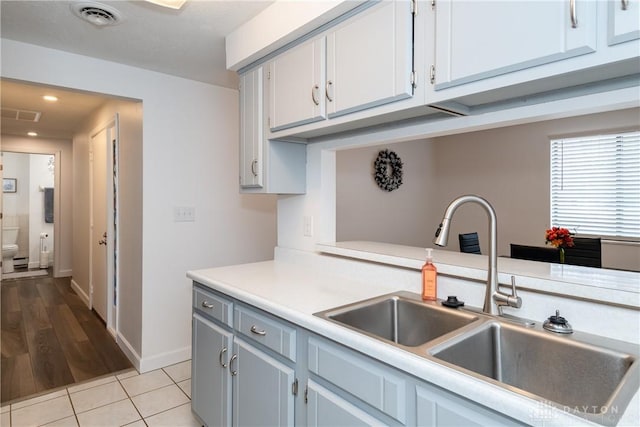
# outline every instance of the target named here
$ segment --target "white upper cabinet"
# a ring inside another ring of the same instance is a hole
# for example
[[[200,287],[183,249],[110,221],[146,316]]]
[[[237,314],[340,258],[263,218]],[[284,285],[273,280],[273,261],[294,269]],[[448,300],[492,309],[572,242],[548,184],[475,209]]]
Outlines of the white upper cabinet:
[[[397,1],[395,2],[384,2],[380,5],[366,10],[329,33],[327,37],[327,80],[324,87],[329,118],[411,97],[413,93],[411,77],[413,69],[412,40],[413,18],[410,1]]]
[[[316,37],[278,55],[269,64],[269,127],[272,132],[303,125],[360,111],[412,97],[413,93],[412,73],[413,69],[413,23],[412,2],[405,0],[379,2],[370,6]]]
[[[608,0],[608,23],[607,27],[608,31],[607,43],[611,46],[616,44],[639,39],[640,37],[640,0]]]
[[[589,0],[507,1],[437,0],[435,10],[436,17],[435,46],[435,90],[442,89],[594,52],[597,48],[596,25],[596,2]]]
[[[268,77],[270,93],[269,125],[272,131],[322,120],[326,117],[325,95],[324,91],[326,70],[326,37],[320,37],[297,46],[281,54],[269,63]]]
[[[240,187],[263,187],[263,157],[262,153],[264,137],[263,116],[263,67],[259,67],[240,76],[239,90],[240,98]]]

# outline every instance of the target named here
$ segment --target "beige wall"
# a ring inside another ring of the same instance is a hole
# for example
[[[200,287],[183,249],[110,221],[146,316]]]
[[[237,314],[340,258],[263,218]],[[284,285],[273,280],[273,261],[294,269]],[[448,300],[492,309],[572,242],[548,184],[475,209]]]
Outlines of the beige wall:
[[[368,148],[337,152],[337,193],[343,192],[342,188],[350,188],[351,197],[337,197],[337,240],[367,239],[367,235],[377,237],[381,227],[389,229],[384,241],[417,246],[432,246],[433,235],[448,203],[461,194],[477,194],[489,200],[496,210],[498,221],[498,255],[509,255],[509,243],[544,246],[544,230],[549,227],[550,212],[549,199],[549,137],[632,129],[638,126],[639,109],[632,109],[615,112],[543,122],[450,136],[408,143],[395,144],[389,147],[399,154],[407,147],[421,144],[432,147],[422,154],[433,157],[407,162],[405,185],[412,185],[408,174],[412,164],[426,165],[421,172],[411,171],[416,180],[428,191],[419,191],[406,196],[407,201],[400,204],[392,202],[392,195],[379,191],[367,192],[367,181],[375,186],[369,168],[363,167],[364,163],[373,161]],[[455,213],[448,250],[458,250],[457,235],[465,232],[478,231],[483,252],[487,252],[488,238],[486,214],[478,205],[464,205]],[[603,244],[603,265],[611,268],[638,269],[640,264],[640,248],[636,246]],[[375,200],[376,217],[370,219],[361,212],[361,206],[370,204],[370,200]],[[415,236],[407,236],[408,230],[414,230]],[[360,180],[359,189],[352,184]],[[351,231],[357,229],[357,236]]]
[[[54,237],[59,240],[60,248],[54,255],[58,264],[58,276],[68,276],[72,274],[73,263],[72,258],[72,230],[70,225],[74,221],[72,203],[73,173],[72,163],[73,155],[73,146],[71,140],[51,139],[37,139],[6,135],[2,135],[0,147],[3,151],[9,151],[42,154],[55,154],[60,152],[60,163],[55,165],[60,169],[60,192],[60,212],[59,225],[59,234]]]
[[[431,202],[429,196],[435,190],[431,187],[434,182],[433,144],[423,141],[415,141],[407,143],[339,151],[336,160],[337,177],[336,196],[336,232],[339,240],[368,240],[391,243],[400,243],[413,246],[425,246],[427,237],[433,232],[432,224],[427,217]],[[380,190],[373,178],[373,165],[379,151],[385,149],[393,150],[403,161],[403,184],[397,189],[391,192]]]

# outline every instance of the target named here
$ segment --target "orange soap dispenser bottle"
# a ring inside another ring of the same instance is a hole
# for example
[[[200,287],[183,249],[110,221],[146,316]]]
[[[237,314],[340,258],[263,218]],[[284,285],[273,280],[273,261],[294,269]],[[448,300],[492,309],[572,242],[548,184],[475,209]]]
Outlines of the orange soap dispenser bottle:
[[[433,263],[432,252],[432,248],[426,249],[427,253],[426,261],[422,268],[422,299],[429,301],[435,301],[437,297],[437,270]]]

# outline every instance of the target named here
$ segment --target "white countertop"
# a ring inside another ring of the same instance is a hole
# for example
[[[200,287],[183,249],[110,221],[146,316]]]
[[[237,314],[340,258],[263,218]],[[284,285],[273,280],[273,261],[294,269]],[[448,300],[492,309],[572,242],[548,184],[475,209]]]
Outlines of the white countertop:
[[[404,371],[499,412],[533,425],[548,426],[597,425],[554,408],[550,409],[538,402],[491,383],[485,382],[397,348],[312,315],[317,312],[403,289],[346,279],[315,268],[277,261],[257,263],[192,271],[186,273],[190,279],[280,317],[288,321],[382,361],[392,366],[401,366]],[[619,425],[640,425],[639,405],[640,399],[636,392]],[[541,416],[532,418],[532,414],[541,414]]]

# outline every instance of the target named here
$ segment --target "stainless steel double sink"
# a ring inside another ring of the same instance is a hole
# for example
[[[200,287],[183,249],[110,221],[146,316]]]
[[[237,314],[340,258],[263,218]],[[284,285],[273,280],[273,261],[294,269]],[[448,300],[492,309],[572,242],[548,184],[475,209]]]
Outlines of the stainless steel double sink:
[[[443,307],[439,301],[423,302],[418,294],[401,291],[317,313],[320,317],[482,380],[494,383],[514,392],[559,408],[572,414],[606,425],[615,425],[640,385],[639,357],[640,349],[637,345],[579,332],[569,335],[554,334],[537,327],[525,327],[485,313]]]

